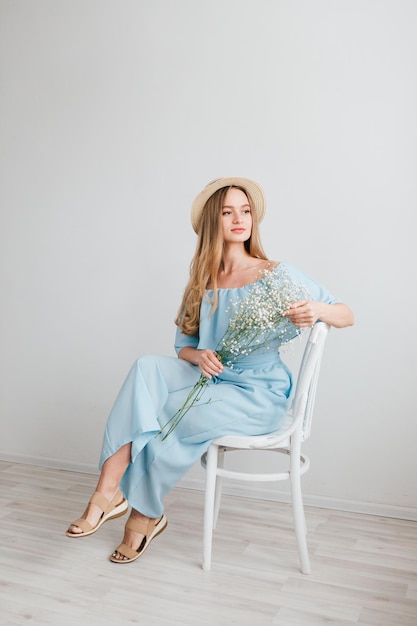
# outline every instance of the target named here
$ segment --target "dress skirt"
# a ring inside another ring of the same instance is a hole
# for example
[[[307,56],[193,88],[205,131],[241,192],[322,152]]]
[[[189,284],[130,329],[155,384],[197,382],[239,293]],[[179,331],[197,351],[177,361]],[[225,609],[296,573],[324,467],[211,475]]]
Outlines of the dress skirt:
[[[208,448],[212,440],[225,434],[246,435],[258,435],[270,432],[278,428],[287,413],[292,384],[291,374],[277,353],[269,356],[245,362],[245,367],[225,368],[220,376],[211,380],[198,404],[191,408],[173,431],[163,441],[160,430],[182,405],[200,376],[199,368],[179,358],[166,356],[148,355],[138,359],[131,369],[117,397],[107,422],[99,465],[101,470],[104,462],[125,444],[132,443],[130,463],[121,481],[121,490],[131,506],[152,519],[161,516],[164,510],[163,498],[171,490]]]

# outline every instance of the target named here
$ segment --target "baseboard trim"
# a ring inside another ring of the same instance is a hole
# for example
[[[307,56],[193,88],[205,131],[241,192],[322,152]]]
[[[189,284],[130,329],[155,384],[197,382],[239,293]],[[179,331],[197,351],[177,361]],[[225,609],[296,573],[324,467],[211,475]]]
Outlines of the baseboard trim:
[[[0,451],[0,461],[14,463],[18,463],[40,467],[69,471],[80,473],[98,475],[99,471],[97,465],[87,464],[67,461],[50,457],[40,457],[28,455],[10,454]]]
[[[417,508],[381,503],[356,501],[309,494],[303,494],[304,505],[319,508],[399,519],[417,521]],[[29,465],[88,474],[98,475],[98,469],[96,465],[72,462],[59,459],[5,453],[0,451],[0,461]],[[235,483],[225,480],[223,484],[223,493],[225,494],[254,499],[290,503],[290,495],[284,491],[274,491],[257,486],[253,487],[248,483]],[[204,479],[191,478],[186,476],[179,482],[178,487],[200,491],[204,491]]]

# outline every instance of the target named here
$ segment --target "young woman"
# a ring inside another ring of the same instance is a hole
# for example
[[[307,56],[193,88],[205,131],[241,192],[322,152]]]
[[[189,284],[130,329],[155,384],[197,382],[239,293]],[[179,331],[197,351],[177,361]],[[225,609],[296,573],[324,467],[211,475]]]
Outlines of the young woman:
[[[227,434],[258,435],[276,430],[288,411],[292,384],[291,374],[279,355],[279,347],[290,335],[277,335],[267,345],[252,347],[224,363],[219,358],[219,347],[238,303],[248,302],[270,276],[289,293],[299,294],[288,305],[283,316],[294,337],[298,329],[311,326],[319,319],[337,328],[353,324],[353,315],[349,307],[334,297],[321,285],[288,263],[269,260],[261,247],[258,226],[265,213],[264,193],[258,184],[246,178],[230,177],[213,180],[194,200],[191,213],[192,225],[198,236],[196,251],[190,267],[190,276],[176,320],[177,329],[175,346],[179,358],[162,356],[144,356],[136,361],[123,384],[107,422],[99,466],[101,471],[96,490],[81,518],[72,523],[65,534],[73,539],[94,534],[104,522],[124,514],[131,504],[131,514],[126,524],[123,540],[110,557],[111,562],[124,564],[136,560],[167,525],[162,499],[200,457],[214,438]],[[165,425],[187,401],[201,374],[209,380],[203,395],[185,414],[168,436],[163,436]],[[266,289],[264,303],[267,310],[268,298]]]

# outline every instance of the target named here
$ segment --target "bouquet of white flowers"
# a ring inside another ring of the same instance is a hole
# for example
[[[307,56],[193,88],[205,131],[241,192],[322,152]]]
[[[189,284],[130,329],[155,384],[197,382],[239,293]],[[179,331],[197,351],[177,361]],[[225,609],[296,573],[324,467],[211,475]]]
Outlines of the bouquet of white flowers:
[[[237,301],[232,304],[234,314],[229,321],[228,327],[215,351],[219,359],[225,366],[233,368],[233,364],[245,357],[261,349],[268,350],[272,342],[286,343],[301,334],[301,329],[293,325],[285,314],[292,302],[303,299],[307,299],[309,295],[304,285],[293,281],[285,270],[264,270],[262,277],[252,285],[246,298]],[[211,380],[201,374],[199,379],[190,392],[182,405],[161,429],[159,433],[164,441],[192,407],[199,403]]]

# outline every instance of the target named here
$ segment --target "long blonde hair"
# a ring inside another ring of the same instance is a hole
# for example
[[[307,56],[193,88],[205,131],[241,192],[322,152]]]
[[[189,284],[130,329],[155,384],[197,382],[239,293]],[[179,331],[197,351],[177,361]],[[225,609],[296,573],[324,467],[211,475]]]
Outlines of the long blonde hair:
[[[190,277],[185,289],[175,323],[185,335],[197,335],[200,321],[200,307],[203,296],[207,298],[212,304],[211,312],[214,313],[218,305],[217,278],[223,259],[223,238],[221,218],[225,195],[231,187],[223,187],[215,192],[207,201],[204,207],[199,227],[196,250],[190,265]],[[244,243],[245,249],[253,257],[268,260],[261,245],[258,224],[258,218],[251,197],[244,188],[237,186],[232,186],[244,192],[248,199],[252,214],[252,229],[250,238]],[[208,296],[207,289],[211,289],[213,293],[212,298]]]

